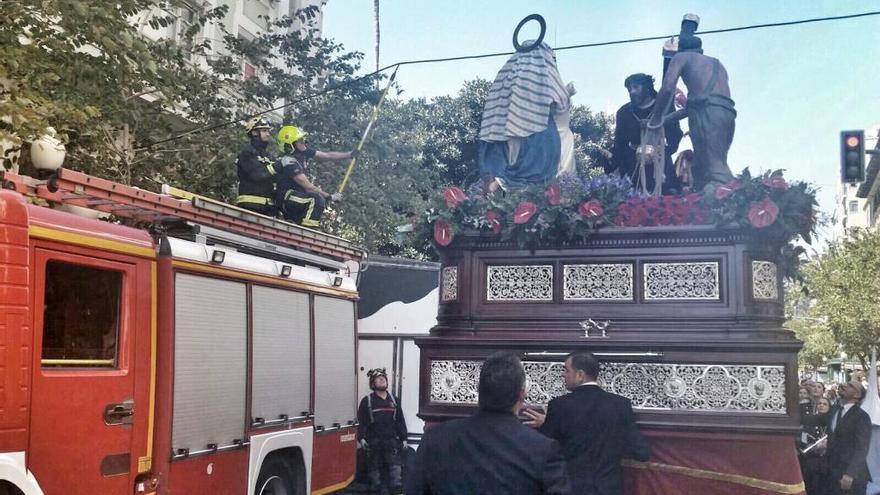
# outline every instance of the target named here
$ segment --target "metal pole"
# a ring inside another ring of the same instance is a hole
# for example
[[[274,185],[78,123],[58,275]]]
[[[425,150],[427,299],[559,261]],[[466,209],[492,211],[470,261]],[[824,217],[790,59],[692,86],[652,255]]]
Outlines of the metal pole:
[[[399,65],[392,74],[385,89],[384,89],[377,104],[373,107],[371,117],[369,122],[356,149],[359,153],[361,151],[371,132],[378,118],[379,111],[392,84],[396,76],[396,73],[399,67]],[[357,157],[352,157],[343,179],[339,187],[338,192],[342,194],[355,165]]]

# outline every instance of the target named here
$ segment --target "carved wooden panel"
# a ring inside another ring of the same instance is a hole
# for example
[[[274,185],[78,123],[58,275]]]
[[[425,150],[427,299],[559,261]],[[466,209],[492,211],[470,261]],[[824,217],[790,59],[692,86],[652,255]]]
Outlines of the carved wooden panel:
[[[458,266],[445,266],[441,272],[441,301],[444,302],[456,301],[458,298]]]
[[[671,262],[669,263],[645,263],[643,268],[644,274],[644,296],[646,300],[720,300],[719,262]]]
[[[668,410],[726,412],[755,412],[786,414],[785,383],[784,365],[636,363],[607,362],[602,364],[599,381],[604,389],[631,399],[634,408],[645,410]],[[482,362],[473,360],[431,360],[430,365],[430,401],[437,403],[463,405],[477,405],[479,372]],[[526,371],[528,392],[527,403],[544,405],[554,398],[566,393],[561,376],[563,363],[526,361],[524,365]]]
[[[634,297],[633,270],[633,265],[629,263],[620,263],[618,264],[578,264],[564,265],[563,274],[563,299],[570,301],[632,301]]]
[[[553,301],[553,265],[495,265],[487,267],[486,301]]]
[[[777,266],[774,262],[752,260],[752,294],[754,299],[759,300],[770,300],[774,301],[778,300],[778,289]]]

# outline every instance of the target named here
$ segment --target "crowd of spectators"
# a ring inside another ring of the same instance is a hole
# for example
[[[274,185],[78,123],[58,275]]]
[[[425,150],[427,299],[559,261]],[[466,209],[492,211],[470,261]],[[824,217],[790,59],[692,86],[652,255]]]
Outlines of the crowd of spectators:
[[[871,433],[871,423],[867,413],[861,410],[859,406],[866,395],[866,385],[859,379],[839,384],[834,383],[828,384],[810,379],[801,380],[798,396],[802,428],[798,441],[799,456],[807,495],[830,495],[845,494],[864,495],[869,478],[866,460]]]

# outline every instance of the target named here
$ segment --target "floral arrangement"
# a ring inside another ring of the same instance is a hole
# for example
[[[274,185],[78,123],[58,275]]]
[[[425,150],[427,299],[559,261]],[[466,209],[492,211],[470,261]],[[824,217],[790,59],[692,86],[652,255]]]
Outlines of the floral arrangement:
[[[771,242],[786,244],[799,236],[809,243],[813,235],[816,210],[815,191],[805,183],[787,183],[780,169],[755,177],[746,169],[733,180],[725,184],[709,184],[700,192],[687,192],[681,195],[643,196],[634,191],[630,179],[604,175],[591,178],[565,177],[548,185],[537,185],[505,194],[484,195],[479,191],[466,192],[458,187],[446,187],[434,206],[422,215],[417,231],[432,238],[438,246],[449,246],[460,232],[468,230],[490,233],[505,241],[512,240],[522,247],[533,247],[582,240],[601,227],[609,225],[633,227],[638,226],[698,225],[704,224],[731,225],[757,230]]]

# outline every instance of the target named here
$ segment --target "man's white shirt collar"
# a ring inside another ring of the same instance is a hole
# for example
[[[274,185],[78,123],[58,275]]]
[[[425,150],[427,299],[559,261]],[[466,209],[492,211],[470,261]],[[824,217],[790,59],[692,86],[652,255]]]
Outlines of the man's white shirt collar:
[[[578,385],[577,386],[577,387],[588,386],[588,385],[599,386],[599,383],[595,381],[588,381],[590,382],[585,382]]]

